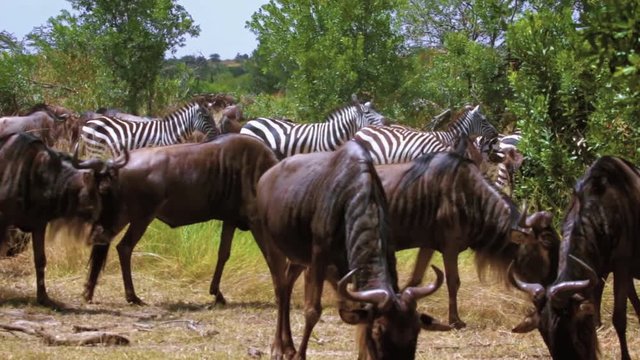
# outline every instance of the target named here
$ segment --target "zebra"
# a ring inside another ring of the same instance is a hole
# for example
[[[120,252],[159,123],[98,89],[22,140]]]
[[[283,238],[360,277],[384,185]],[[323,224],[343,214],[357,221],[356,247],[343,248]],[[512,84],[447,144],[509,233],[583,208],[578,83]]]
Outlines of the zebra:
[[[196,101],[192,101],[170,114],[161,119],[153,119],[146,121],[130,121],[102,115],[94,117],[86,122],[82,128],[81,136],[88,154],[94,156],[103,156],[109,154],[113,157],[118,156],[124,149],[131,150],[144,147],[162,146],[180,143],[193,134],[195,130],[202,132],[207,140],[212,139],[218,132],[208,110],[209,104],[202,104]]]
[[[426,153],[445,151],[449,150],[459,138],[463,136],[472,138],[479,137],[490,139],[498,135],[497,130],[487,121],[485,116],[481,114],[479,106],[474,108],[466,107],[459,118],[449,125],[448,131],[421,132],[401,125],[383,126],[369,126],[358,131],[354,136],[366,144],[373,158],[375,164],[386,164],[408,162]]]
[[[248,121],[242,128],[240,133],[256,137],[262,140],[275,152],[277,157],[281,159],[295,154],[325,151],[333,151],[352,138],[359,129],[372,125],[383,125],[386,121],[384,116],[374,110],[370,101],[362,104],[354,96],[352,104],[344,106],[331,113],[323,123],[297,124],[287,120],[281,120],[270,118],[259,118]]]

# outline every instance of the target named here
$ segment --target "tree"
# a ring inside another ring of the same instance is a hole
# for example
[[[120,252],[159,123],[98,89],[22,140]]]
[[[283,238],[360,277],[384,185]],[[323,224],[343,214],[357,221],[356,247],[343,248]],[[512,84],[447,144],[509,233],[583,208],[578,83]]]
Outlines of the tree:
[[[74,10],[78,12],[77,19],[72,17],[82,29],[92,34],[93,42],[96,52],[93,56],[101,57],[116,77],[126,85],[126,106],[130,112],[137,113],[141,104],[146,100],[147,108],[151,108],[156,85],[166,51],[174,53],[178,47],[183,46],[186,36],[198,36],[199,29],[185,9],[174,0],[69,0]],[[59,22],[60,26],[49,28],[52,33],[64,31]]]
[[[298,103],[303,115],[310,115],[313,120],[321,118],[333,107],[349,100],[351,93],[365,93],[377,99],[389,99],[402,82],[404,65],[400,56],[402,39],[394,28],[392,20],[398,0],[359,0],[355,1],[329,0],[272,0],[253,15],[247,26],[257,35],[258,45],[253,57],[258,69],[269,81],[268,87],[286,91]]]
[[[467,39],[493,47],[501,45],[508,26],[515,21],[527,6],[528,1],[508,0],[483,0],[472,2],[465,0],[411,0],[401,10],[399,16],[401,20],[403,32],[410,46],[423,47],[441,47],[444,43],[447,35],[451,33],[463,34]]]

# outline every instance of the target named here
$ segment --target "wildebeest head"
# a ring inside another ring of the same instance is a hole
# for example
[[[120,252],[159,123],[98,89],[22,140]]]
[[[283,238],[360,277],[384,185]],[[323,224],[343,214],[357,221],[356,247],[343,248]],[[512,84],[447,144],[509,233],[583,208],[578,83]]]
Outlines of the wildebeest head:
[[[359,325],[358,331],[360,359],[414,359],[418,336],[421,329],[430,330],[451,330],[449,326],[440,323],[429,315],[417,313],[417,300],[433,293],[442,285],[444,275],[437,267],[432,266],[437,276],[436,281],[431,285],[419,288],[413,287],[407,288],[400,294],[393,294],[384,290],[352,291],[346,288],[350,279],[359,269],[353,270],[339,281],[338,290],[343,298],[360,303],[366,304],[363,308],[352,310],[340,309],[340,315],[343,321],[353,325]]]
[[[527,283],[516,278],[511,269],[510,277],[516,287],[530,295],[536,309],[514,328],[513,332],[522,333],[531,331],[537,328],[554,359],[595,359],[598,352],[598,348],[594,320],[595,310],[593,302],[583,294],[589,293],[589,288],[598,281],[596,273],[580,260],[571,256],[582,268],[586,266],[590,279],[573,281],[557,281],[546,288],[538,283]]]
[[[116,183],[114,180],[117,175],[118,169],[122,168],[129,161],[129,153],[125,148],[121,155],[117,158],[104,161],[100,159],[92,159],[81,161],[78,158],[78,144],[76,144],[73,157],[71,161],[72,167],[85,171],[78,172],[79,175],[74,178],[69,189],[71,201],[75,203],[76,215],[90,222],[95,222],[102,213],[104,200],[113,196],[114,187]]]

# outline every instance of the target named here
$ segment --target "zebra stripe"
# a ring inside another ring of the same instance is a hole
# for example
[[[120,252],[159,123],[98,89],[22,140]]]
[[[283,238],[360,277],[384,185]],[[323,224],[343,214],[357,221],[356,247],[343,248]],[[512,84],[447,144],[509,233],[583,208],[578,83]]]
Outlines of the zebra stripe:
[[[408,162],[426,153],[444,151],[449,150],[461,136],[491,138],[498,135],[497,131],[480,112],[478,105],[474,108],[466,108],[462,115],[450,125],[448,131],[421,132],[401,125],[381,126],[374,126],[361,129],[353,137],[366,143],[376,164],[386,164]]]
[[[383,125],[384,117],[373,109],[368,101],[364,104],[356,103],[343,107],[331,113],[324,123],[298,124],[288,121],[269,118],[259,118],[248,121],[242,128],[240,133],[256,137],[265,142],[277,155],[281,159],[295,154],[324,151],[333,151],[352,138],[355,133],[360,129],[370,125]]]
[[[202,132],[209,139],[216,135],[217,131],[207,110],[197,102],[192,102],[161,119],[145,121],[129,121],[107,116],[99,116],[87,121],[83,127],[81,135],[88,154],[92,156],[101,156],[110,155],[114,157],[120,154],[124,149],[131,150],[144,147],[163,146],[180,143],[185,137],[189,136],[196,130]]]

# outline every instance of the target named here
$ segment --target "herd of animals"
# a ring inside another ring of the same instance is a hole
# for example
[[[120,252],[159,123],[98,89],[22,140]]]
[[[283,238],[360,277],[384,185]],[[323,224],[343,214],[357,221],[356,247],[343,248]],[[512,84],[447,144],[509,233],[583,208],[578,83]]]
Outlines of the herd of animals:
[[[11,227],[31,233],[37,283],[37,302],[48,307],[64,306],[48,297],[45,285],[45,228],[51,220],[67,218],[71,227],[89,223],[92,248],[89,273],[83,296],[91,302],[113,238],[129,225],[117,248],[128,303],[145,304],[136,294],[131,274],[133,250],[154,218],[175,227],[216,219],[223,222],[218,259],[209,291],[217,303],[227,303],[219,287],[235,229],[250,230],[267,263],[272,278],[278,310],[275,335],[271,351],[274,358],[305,358],[308,341],[322,311],[321,296],[325,280],[340,294],[339,313],[343,321],[357,326],[359,357],[375,359],[414,359],[420,330],[447,330],[466,326],[457,311],[458,254],[468,248],[474,251],[479,271],[491,271],[510,280],[511,284],[530,295],[534,308],[513,331],[520,332],[539,330],[553,359],[595,359],[599,354],[596,329],[600,322],[600,303],[606,276],[613,272],[614,300],[613,323],[619,339],[622,359],[630,359],[626,341],[626,299],[640,316],[640,303],[632,282],[640,273],[637,235],[640,231],[640,170],[623,158],[606,156],[595,161],[576,184],[558,236],[550,212],[538,211],[528,216],[526,204],[520,210],[511,195],[513,177],[523,159],[517,148],[519,134],[501,135],[476,106],[438,116],[451,122],[445,131],[423,131],[391,123],[368,102],[362,103],[354,96],[350,103],[332,112],[324,122],[301,124],[283,119],[259,118],[246,121],[232,97],[215,94],[198,96],[164,118],[143,118],[108,108],[78,116],[59,106],[37,105],[27,115],[0,118],[0,245],[6,246]],[[304,271],[305,288],[304,334],[297,350],[292,338],[289,316],[292,286]],[[448,325],[417,309],[417,301],[435,292],[446,281],[449,298]],[[396,269],[396,250],[420,248],[410,283],[401,288]],[[420,285],[434,250],[443,254],[445,273],[432,265],[437,278],[431,285]],[[76,147],[61,150],[60,141]]]

